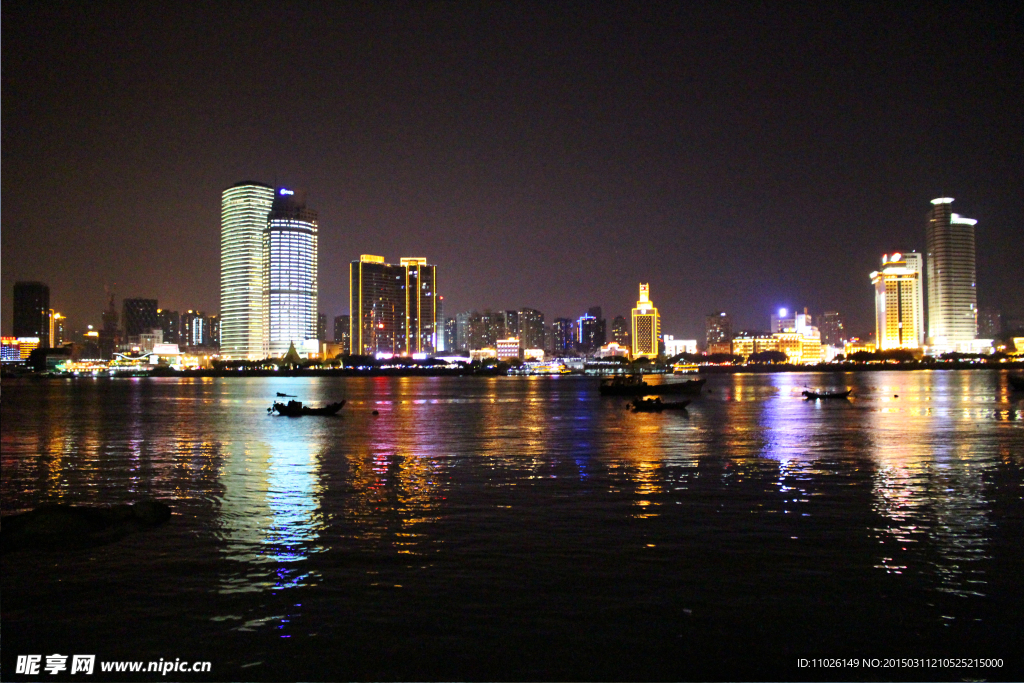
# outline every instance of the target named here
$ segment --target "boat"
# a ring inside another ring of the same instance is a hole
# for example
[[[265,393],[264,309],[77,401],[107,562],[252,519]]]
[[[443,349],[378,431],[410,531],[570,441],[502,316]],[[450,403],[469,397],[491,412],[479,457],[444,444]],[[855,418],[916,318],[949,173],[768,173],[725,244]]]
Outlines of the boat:
[[[657,395],[678,394],[695,395],[699,394],[707,380],[705,379],[691,380],[681,382],[667,382],[660,384],[648,385],[646,394]]]
[[[1008,377],[1008,381],[1012,390],[1015,391],[1024,391],[1024,376],[1016,376],[1010,375]]]
[[[830,399],[847,399],[851,394],[853,390],[848,390],[844,392],[834,391],[836,392],[817,392],[805,390],[801,393],[807,400]]]
[[[312,416],[331,416],[337,414],[345,404],[345,400],[316,408],[305,406],[299,401],[290,400],[286,405],[276,401],[268,412],[276,412],[280,415],[289,417]]]
[[[276,392],[277,397],[284,397],[295,398],[295,396],[280,392]]]
[[[663,402],[660,397],[648,398],[635,397],[630,405],[633,412],[661,412],[664,410],[684,410],[691,402],[690,400],[672,401]]]
[[[649,393],[649,385],[644,381],[640,375],[618,375],[613,377],[602,379],[599,387],[599,391],[602,396],[640,396]]]

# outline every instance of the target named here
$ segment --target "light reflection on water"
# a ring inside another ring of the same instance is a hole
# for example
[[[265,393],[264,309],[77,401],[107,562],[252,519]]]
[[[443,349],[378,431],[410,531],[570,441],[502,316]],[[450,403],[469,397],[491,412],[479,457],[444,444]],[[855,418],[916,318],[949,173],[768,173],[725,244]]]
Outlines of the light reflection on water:
[[[196,588],[224,596],[206,617],[212,628],[295,637],[326,636],[316,617],[344,608],[403,624],[411,608],[376,591],[400,591],[429,615],[435,600],[461,607],[478,629],[493,629],[490,612],[534,614],[516,598],[530,582],[575,573],[582,563],[609,582],[601,592],[562,585],[566,613],[606,614],[650,601],[680,609],[704,593],[720,596],[720,618],[738,627],[751,600],[771,599],[811,608],[810,597],[842,592],[834,599],[855,601],[886,592],[924,594],[907,609],[921,620],[977,617],[971,603],[992,596],[1005,563],[993,509],[1019,504],[1024,444],[1023,401],[1008,392],[1003,375],[993,372],[879,372],[852,374],[720,375],[709,378],[708,389],[685,413],[632,414],[621,399],[600,398],[592,381],[572,378],[269,378],[53,381],[4,383],[2,504],[5,514],[46,502],[113,503],[147,494],[174,500],[180,521],[161,536],[212,550],[210,580],[195,576]],[[340,417],[291,419],[266,415],[265,409],[280,390],[313,404],[347,398]],[[805,401],[803,388],[854,388],[850,401]],[[666,567],[654,579],[648,573],[651,553]],[[943,594],[961,601],[945,605]]]

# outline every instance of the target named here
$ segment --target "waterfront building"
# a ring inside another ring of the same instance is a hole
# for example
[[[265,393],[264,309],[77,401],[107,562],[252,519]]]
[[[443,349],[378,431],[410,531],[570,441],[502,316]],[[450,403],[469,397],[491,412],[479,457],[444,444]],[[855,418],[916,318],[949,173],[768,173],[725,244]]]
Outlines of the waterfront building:
[[[496,357],[500,360],[507,360],[521,357],[521,346],[519,337],[508,337],[510,338],[496,340]]]
[[[263,236],[274,199],[273,187],[258,182],[242,181],[222,191],[221,218],[221,262],[220,285],[221,355],[230,359],[261,359],[265,357],[263,330]],[[178,332],[174,330],[172,339],[164,326],[165,340],[177,342]]]
[[[588,312],[576,320],[573,327],[574,343],[575,349],[582,355],[586,355],[591,354],[598,350],[603,344],[603,336],[601,328],[601,321]]]
[[[519,335],[525,349],[543,349],[545,345],[545,325],[544,314],[538,310],[530,308],[521,308],[518,315]]]
[[[845,342],[845,331],[842,316],[836,311],[825,311],[821,318],[819,326],[823,345],[834,347],[842,347]]]
[[[176,311],[157,309],[157,316],[158,324],[162,332],[163,342],[176,344],[180,343],[180,314]]]
[[[1000,310],[990,307],[980,307],[978,317],[978,337],[985,339],[991,339],[997,337],[1003,333],[1003,325],[1002,314]]]
[[[639,288],[639,299],[636,306],[632,311],[632,358],[638,358],[643,357],[656,358],[659,352],[660,332],[660,318],[657,310],[650,298],[650,291],[649,284],[640,283]]]
[[[706,330],[705,347],[710,350],[712,344],[718,344],[731,342],[733,337],[731,319],[725,311],[718,311],[705,316],[705,326]]]
[[[474,312],[468,311],[456,314],[455,319],[455,332],[456,334],[454,351],[464,352],[469,349],[470,327],[470,323]]]
[[[124,298],[122,302],[124,333],[127,338],[137,337],[142,334],[147,333],[151,330],[160,328],[157,311],[158,311],[157,299],[133,298]]]
[[[39,339],[42,346],[50,347],[49,328],[50,292],[48,285],[37,281],[20,281],[13,284],[13,325],[12,329],[14,337],[30,337]]]
[[[317,314],[317,331],[316,338],[321,344],[327,340],[326,332],[327,330],[327,318],[326,314],[321,312]]]
[[[215,314],[210,314],[207,318],[209,328],[208,339],[208,346],[219,349],[221,337],[221,321],[219,316]]]
[[[884,254],[880,271],[873,271],[870,276],[875,289],[876,346],[879,350],[920,348],[923,323],[924,304],[920,279],[919,254],[907,254],[908,260],[902,253],[896,253],[891,256]]]
[[[595,357],[599,358],[618,357],[628,358],[631,350],[627,347],[613,341],[603,345],[595,352]]]
[[[180,344],[189,347],[204,347],[209,345],[210,337],[208,320],[203,312],[195,310],[188,310],[181,317],[181,335]]]
[[[552,324],[552,352],[554,356],[567,356],[572,355],[574,345],[573,340],[573,322],[567,318],[555,318]]]
[[[48,317],[49,347],[59,347],[69,341],[67,329],[67,318],[60,313],[50,309]]]
[[[334,318],[334,334],[333,339],[341,348],[341,353],[347,355],[351,353],[351,340],[350,315],[339,315]]]
[[[408,355],[424,353],[431,354],[435,352],[437,345],[437,325],[436,266],[428,264],[426,257],[400,258],[404,278],[405,346],[402,351],[404,355]]]
[[[316,340],[318,305],[318,213],[307,207],[304,191],[279,188],[276,192],[263,234],[263,309],[264,357],[282,358],[293,344],[300,355],[317,354],[320,348]]]
[[[442,353],[452,348],[447,342],[446,318],[444,312],[444,297],[441,295],[436,295],[435,309],[436,313],[435,322],[435,337],[436,341],[434,353]]]
[[[951,211],[952,197],[933,199],[926,232],[928,343],[939,352],[971,348],[971,342],[977,337],[977,307],[975,245],[975,232],[976,220],[959,216]]]
[[[697,345],[697,340],[675,339],[673,335],[663,335],[664,350],[667,357],[675,356],[683,353],[696,354],[698,350]]]
[[[457,325],[456,318],[452,317],[445,318],[444,334],[445,340],[443,350],[448,352],[460,350],[457,344]]]
[[[520,337],[520,322],[518,310],[507,310],[502,312],[502,315],[504,327],[504,337]]]
[[[765,351],[778,351],[778,340],[774,335],[766,334],[757,334],[745,332],[741,332],[732,339],[730,353],[747,358],[753,354]]]
[[[356,355],[400,355],[405,348],[405,269],[400,265],[386,264],[384,257],[364,254],[350,264],[350,287],[351,341],[352,353]]]
[[[628,347],[630,346],[629,324],[623,316],[617,315],[613,320],[611,328],[611,336],[613,341],[621,346]]]

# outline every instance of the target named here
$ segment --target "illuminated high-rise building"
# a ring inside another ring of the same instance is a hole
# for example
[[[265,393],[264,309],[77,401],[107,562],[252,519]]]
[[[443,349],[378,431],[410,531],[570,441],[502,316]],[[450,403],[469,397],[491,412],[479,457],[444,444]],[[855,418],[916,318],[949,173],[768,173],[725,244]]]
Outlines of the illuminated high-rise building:
[[[834,347],[840,347],[844,346],[846,340],[846,336],[843,319],[839,312],[835,311],[825,311],[821,317],[820,325],[821,339],[823,344]]]
[[[383,256],[361,255],[360,260],[350,263],[350,300],[351,352],[355,355],[401,354],[405,348],[405,269],[401,266],[386,263]]]
[[[180,341],[181,319],[178,311],[173,311],[162,309],[158,309],[157,313],[158,323],[162,331],[162,337],[164,342],[178,344]]]
[[[644,357],[655,359],[659,353],[660,331],[660,320],[658,312],[650,299],[649,284],[640,283],[639,288],[639,299],[636,306],[632,311],[632,358]]]
[[[557,356],[566,356],[571,355],[574,348],[573,333],[573,321],[567,318],[555,318],[552,324],[552,351]]]
[[[900,349],[915,349],[920,347],[923,318],[923,307],[919,254],[907,254],[908,259],[899,253],[883,256],[880,271],[872,272],[870,277],[875,289],[876,333],[876,346],[877,350]]]
[[[50,346],[49,330],[50,292],[48,286],[42,282],[28,281],[14,282],[13,293],[13,336],[18,337],[34,337],[40,339],[40,346],[46,347]]]
[[[612,324],[611,331],[612,341],[624,347],[630,346],[629,338],[630,340],[629,324],[623,316],[617,315],[614,319]]]
[[[283,357],[292,345],[301,353],[316,353],[319,346],[317,342],[318,286],[318,233],[317,212],[306,207],[304,192],[278,188],[263,233],[263,304],[264,356]]]
[[[733,335],[731,320],[726,311],[719,311],[705,316],[706,337],[705,338],[706,348],[710,348],[712,344],[716,344],[731,343]]]
[[[413,258],[400,258],[400,264],[404,272],[405,347],[402,351],[404,355],[423,353],[434,353],[437,346],[437,319],[436,266],[427,264],[427,258],[417,257]]]
[[[541,311],[530,308],[521,308],[518,314],[518,326],[519,336],[522,341],[523,349],[544,349],[545,334],[544,315]]]
[[[969,345],[977,336],[977,308],[975,242],[975,226],[977,221],[951,212],[952,197],[933,199],[926,234],[926,246],[928,334],[929,344],[938,348],[952,350]]]
[[[265,357],[263,330],[263,235],[275,193],[271,187],[258,182],[242,181],[222,191],[221,224],[221,290],[220,305],[221,327],[221,355],[231,359],[260,359]],[[172,341],[164,329],[166,340],[177,342],[177,330]]]

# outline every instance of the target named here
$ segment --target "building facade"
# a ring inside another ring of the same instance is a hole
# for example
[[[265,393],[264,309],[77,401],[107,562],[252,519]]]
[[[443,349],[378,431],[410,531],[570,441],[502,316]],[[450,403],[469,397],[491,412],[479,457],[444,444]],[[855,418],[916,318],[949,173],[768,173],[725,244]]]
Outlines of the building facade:
[[[705,344],[705,348],[710,348],[712,344],[726,343],[731,342],[733,335],[731,320],[726,311],[719,311],[705,316],[705,325],[706,331]]]
[[[970,345],[977,335],[977,308],[975,242],[975,230],[976,220],[962,217],[951,211],[952,197],[933,199],[926,230],[926,243],[928,344],[942,350],[956,350]]]
[[[274,199],[273,187],[258,182],[242,181],[222,191],[221,220],[221,290],[220,305],[221,327],[221,354],[230,359],[262,359],[265,355],[263,332],[263,236]]]
[[[826,311],[822,314],[819,326],[822,338],[822,343],[828,346],[837,347],[844,347],[846,335],[844,323],[842,317],[838,311]]]
[[[438,313],[437,308],[438,298],[436,292],[436,266],[428,264],[425,257],[400,258],[400,265],[404,272],[405,347],[402,351],[404,355],[421,354],[433,354],[437,348],[437,327]]]
[[[124,298],[122,304],[124,333],[126,337],[137,337],[154,329],[160,329],[158,317],[158,303],[156,299],[134,298]]]
[[[658,315],[658,311],[651,299],[651,285],[640,283],[640,300],[636,302],[632,315],[632,334],[631,332],[633,358],[657,358],[661,339],[661,319]]]
[[[519,336],[523,344],[523,349],[543,349],[545,340],[545,326],[544,315],[541,311],[530,308],[520,308],[518,318]]]
[[[50,347],[49,330],[50,293],[48,285],[35,281],[20,281],[13,284],[13,337],[31,337],[38,338],[42,347]]]
[[[279,187],[276,192],[263,234],[263,305],[264,357],[283,357],[293,344],[300,354],[318,353],[319,345],[316,341],[318,306],[318,226],[316,211],[307,208],[304,193]]]
[[[157,314],[158,325],[162,331],[162,336],[163,342],[176,344],[180,343],[180,316],[178,311],[173,311],[162,309],[158,309]]]
[[[386,263],[383,256],[361,255],[360,260],[350,263],[350,334],[352,353],[356,355],[401,354],[405,347],[405,313],[404,309],[405,295],[404,289],[405,273],[401,266]]]
[[[912,258],[909,264],[901,253],[883,256],[880,270],[870,273],[871,281],[875,288],[876,345],[877,350],[900,349],[918,349],[921,345],[924,303],[922,299],[921,274],[918,261]]]

